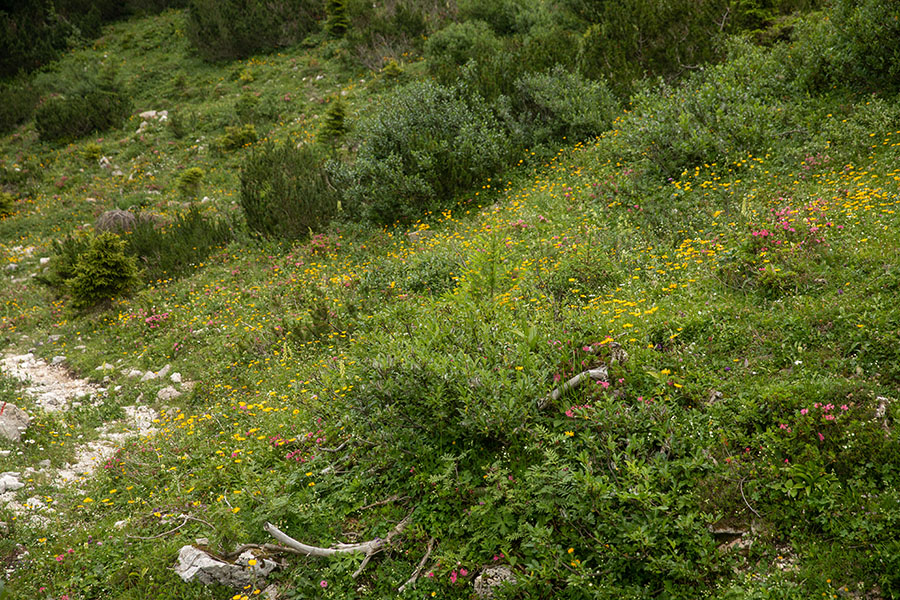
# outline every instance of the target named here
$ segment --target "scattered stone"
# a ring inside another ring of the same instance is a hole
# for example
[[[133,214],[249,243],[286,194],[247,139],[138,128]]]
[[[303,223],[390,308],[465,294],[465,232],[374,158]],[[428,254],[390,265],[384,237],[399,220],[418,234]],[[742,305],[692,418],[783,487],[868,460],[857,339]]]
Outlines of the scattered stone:
[[[48,335],[48,343],[55,343],[59,341],[62,337],[61,335],[57,334],[51,334],[53,335]]]
[[[99,166],[102,168],[110,168],[112,165],[111,161],[108,157],[104,156],[102,156],[99,160]]]
[[[38,465],[41,468],[49,468],[51,465],[51,461],[48,459],[44,459],[39,462]]]
[[[168,401],[178,397],[181,395],[181,392],[177,390],[172,386],[168,386],[158,391],[157,395],[157,399],[161,401]]]
[[[114,527],[121,530],[122,529],[128,524],[127,520],[121,520],[114,523]]]
[[[157,374],[152,371],[148,371],[142,375],[140,382],[144,382],[157,379]]]
[[[141,134],[145,132],[149,126],[151,124],[147,121],[142,121],[136,131],[136,134]]]
[[[25,485],[18,480],[19,474],[18,472],[5,472],[0,475],[0,494],[10,491],[14,491],[22,488]]]
[[[59,355],[53,357],[50,364],[53,366],[60,364],[66,361],[67,357],[63,355]]]
[[[157,376],[160,378],[164,378],[168,374],[171,369],[171,365],[170,364],[166,364],[161,370],[157,372]]]
[[[133,369],[128,370],[126,374],[127,377],[132,378],[142,377],[144,373],[138,369],[131,368]]]
[[[4,458],[8,457],[11,453],[11,451],[9,450],[0,450],[0,458]]]
[[[40,265],[44,265],[48,264],[51,260],[51,257],[41,257],[39,261]]]
[[[30,423],[30,416],[22,409],[10,403],[3,403],[0,412],[0,437],[13,442],[20,442],[23,434],[27,429]]]
[[[19,264],[15,263],[9,263],[4,269],[11,272],[17,270]]]
[[[157,111],[153,110],[147,110],[149,111],[140,112],[139,117],[143,120],[155,119],[157,116]]]
[[[506,584],[516,586],[517,580],[510,568],[505,566],[486,567],[479,576],[475,579],[474,583],[475,591],[478,597],[484,599],[489,599],[494,597],[494,589]]]
[[[175,372],[170,375],[170,380],[174,383],[181,383],[182,381],[182,377],[180,373],[179,372]]]
[[[206,585],[219,584],[239,590],[251,585],[258,585],[260,580],[268,575],[278,565],[273,561],[258,557],[249,550],[241,554],[233,564],[220,560],[193,546],[188,545],[181,548],[179,552],[178,563],[173,569],[185,582],[198,581]],[[249,564],[252,559],[254,564]]]
[[[47,411],[58,411],[66,408],[71,399],[89,396],[99,393],[97,387],[84,380],[72,378],[63,370],[35,357],[33,353],[7,356],[0,361],[0,370],[10,376],[25,382],[24,392],[33,399],[40,408]]]
[[[188,392],[192,391],[195,385],[195,382],[191,381],[186,381],[181,384],[181,388],[184,392]]]
[[[112,174],[114,176],[120,177],[124,175],[124,173],[119,169],[117,169],[113,171]]]
[[[196,545],[201,546],[209,546],[210,542],[208,538],[204,537],[199,537],[201,538],[196,538],[195,541]]]
[[[103,364],[99,366],[94,370],[99,371],[105,371],[114,369],[113,365],[109,363],[103,363]]]

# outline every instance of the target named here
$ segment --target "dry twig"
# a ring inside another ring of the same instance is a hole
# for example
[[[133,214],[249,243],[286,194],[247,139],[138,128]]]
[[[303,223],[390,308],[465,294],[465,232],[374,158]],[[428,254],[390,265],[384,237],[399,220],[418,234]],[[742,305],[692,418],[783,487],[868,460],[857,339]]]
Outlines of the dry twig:
[[[398,592],[402,593],[407,587],[415,584],[422,570],[432,551],[435,538],[431,537],[428,543],[425,555],[423,557],[417,566],[411,577],[402,585],[398,588]]]

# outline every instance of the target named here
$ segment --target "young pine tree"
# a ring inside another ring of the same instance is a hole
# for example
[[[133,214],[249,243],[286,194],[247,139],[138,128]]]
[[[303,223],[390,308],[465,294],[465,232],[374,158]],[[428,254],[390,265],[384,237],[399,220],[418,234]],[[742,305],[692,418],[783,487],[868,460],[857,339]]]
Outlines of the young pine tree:
[[[332,100],[328,109],[324,117],[324,121],[319,134],[320,138],[325,142],[331,145],[333,152],[349,131],[345,121],[346,111],[346,106],[339,95]]]
[[[349,19],[347,12],[346,0],[326,0],[325,6],[327,17],[325,24],[325,29],[332,37],[343,37],[351,25]]]

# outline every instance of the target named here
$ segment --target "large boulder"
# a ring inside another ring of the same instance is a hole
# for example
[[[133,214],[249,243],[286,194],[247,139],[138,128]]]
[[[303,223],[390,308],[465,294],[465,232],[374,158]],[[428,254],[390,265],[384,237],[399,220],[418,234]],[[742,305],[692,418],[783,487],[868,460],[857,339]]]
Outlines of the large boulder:
[[[136,215],[132,212],[124,210],[114,209],[103,213],[98,217],[95,223],[95,228],[98,232],[107,231],[118,233],[133,231],[136,221]]]
[[[6,403],[0,405],[0,433],[0,437],[15,442],[20,442],[22,436],[27,429],[30,423],[30,416],[23,410],[12,404]]]

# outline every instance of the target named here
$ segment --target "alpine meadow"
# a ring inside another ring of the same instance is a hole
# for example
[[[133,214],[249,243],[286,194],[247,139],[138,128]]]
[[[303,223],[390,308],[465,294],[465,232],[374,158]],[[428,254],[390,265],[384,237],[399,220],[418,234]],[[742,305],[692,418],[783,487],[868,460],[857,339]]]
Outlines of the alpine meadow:
[[[0,567],[0,600],[431,599],[900,600],[900,2],[883,0],[38,0],[0,6]]]

